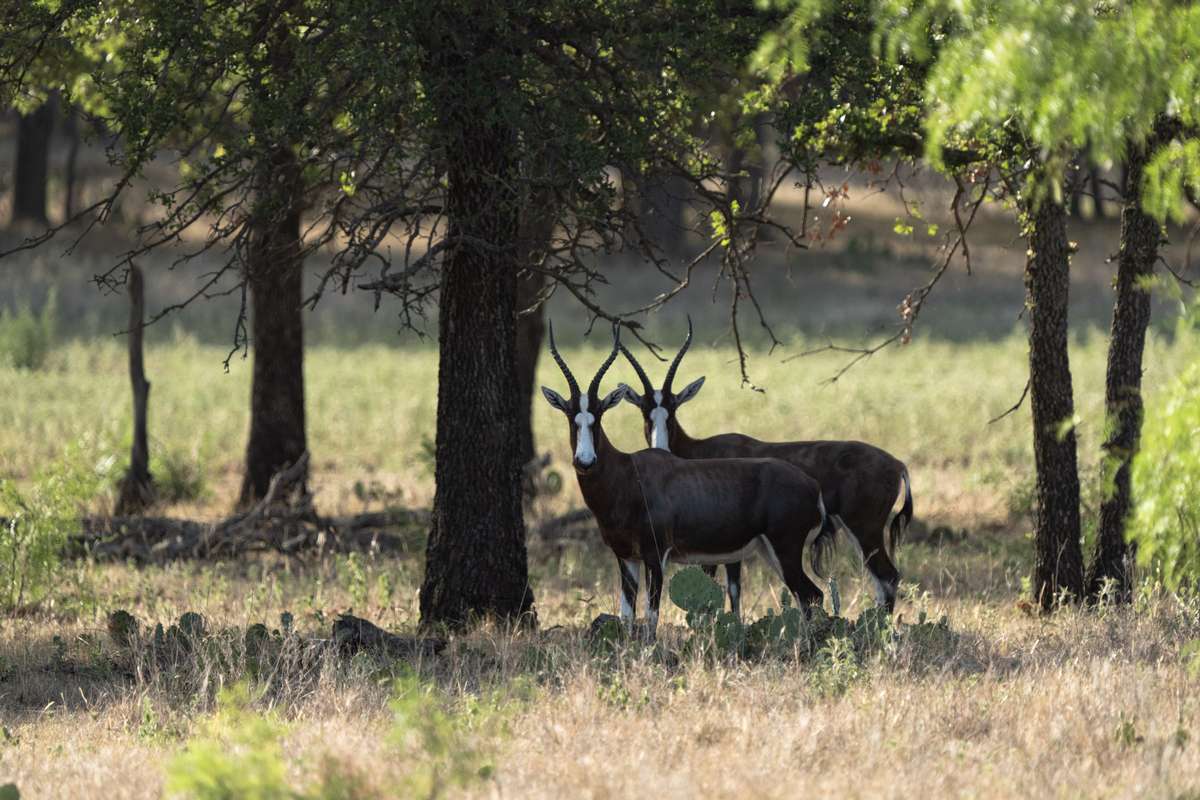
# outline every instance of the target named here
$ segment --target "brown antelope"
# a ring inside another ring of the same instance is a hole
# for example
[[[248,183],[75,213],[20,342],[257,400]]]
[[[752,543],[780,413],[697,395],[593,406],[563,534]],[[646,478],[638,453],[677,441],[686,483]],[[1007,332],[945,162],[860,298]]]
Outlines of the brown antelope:
[[[690,438],[677,419],[677,409],[698,393],[705,379],[701,376],[676,394],[671,390],[676,372],[693,339],[690,318],[687,338],[671,364],[661,389],[655,389],[641,365],[622,344],[620,349],[633,366],[645,389],[642,395],[625,385],[625,398],[643,412],[646,439],[651,447],[665,449],[684,459],[756,458],[773,457],[796,465],[818,481],[830,517],[847,530],[873,582],[876,603],[893,612],[900,574],[894,563],[894,548],[914,514],[909,475],[904,464],[880,448],[858,441],[801,441],[781,443],[766,443],[734,432],[697,440]],[[728,590],[732,607],[736,613],[740,591],[740,563],[733,559],[725,563]],[[887,526],[887,521],[901,489],[904,497],[903,506]],[[715,565],[706,568],[710,575],[715,574]]]
[[[758,548],[802,606],[822,603],[819,575],[823,549],[832,544],[837,528],[826,514],[817,482],[796,467],[776,459],[685,460],[657,448],[626,454],[608,440],[601,425],[604,413],[619,403],[626,390],[620,387],[601,399],[599,393],[600,382],[619,352],[619,328],[614,327],[614,347],[584,393],[555,347],[552,324],[549,328],[549,349],[569,385],[569,399],[544,386],[541,390],[549,403],[565,414],[569,422],[574,468],[585,502],[595,516],[603,539],[617,557],[621,580],[621,618],[631,629],[636,613],[639,562],[646,569],[649,632],[652,639],[656,630],[665,565],[670,561],[693,564],[718,564],[741,560]],[[804,557],[807,546],[813,546],[812,560],[817,580],[810,579]]]

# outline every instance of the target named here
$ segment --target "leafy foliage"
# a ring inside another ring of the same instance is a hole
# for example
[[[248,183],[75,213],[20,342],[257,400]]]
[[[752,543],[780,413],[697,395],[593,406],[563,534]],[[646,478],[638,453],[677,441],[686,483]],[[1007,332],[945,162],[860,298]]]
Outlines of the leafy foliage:
[[[1145,419],[1140,449],[1133,462],[1132,475],[1136,503],[1128,529],[1128,537],[1138,545],[1138,562],[1156,568],[1167,586],[1175,589],[1186,582],[1193,585],[1200,576],[1200,480],[1200,448],[1195,447],[1200,438],[1200,365],[1194,365],[1181,375]]]
[[[194,800],[339,800],[343,798],[379,796],[368,788],[377,781],[351,765],[323,759],[317,777],[298,787],[289,777],[282,747],[289,727],[270,712],[256,712],[250,690],[240,684],[222,693],[217,713],[204,722],[202,732],[167,766],[167,792]],[[439,693],[414,675],[403,675],[397,680],[391,708],[394,717],[387,737],[393,756],[411,756],[405,769],[388,769],[387,797],[433,797],[490,777],[494,769],[483,752],[472,743],[472,734],[479,729],[490,731],[502,717],[499,704],[488,701],[469,702],[460,712],[448,712]]]
[[[1074,152],[1083,151],[1100,164],[1109,165],[1121,161],[1130,143],[1144,143],[1164,114],[1194,131],[1200,120],[1200,76],[1194,56],[1200,44],[1200,8],[1170,1],[1095,4],[1086,0],[1050,3],[1028,0],[1005,3],[1002,10],[988,0],[882,0],[876,13],[879,36],[891,58],[932,59],[926,87],[925,154],[936,166],[947,166],[945,152],[956,146],[1002,145],[997,155],[1011,149],[1013,136],[1031,153],[1043,153],[1046,169],[1029,175],[1042,189],[1062,187],[1064,173]],[[1147,172],[1148,206],[1159,218],[1180,213],[1185,187],[1200,185],[1200,161],[1188,147],[1177,142],[1153,158]],[[996,133],[1009,131],[1009,146]]]
[[[271,716],[255,713],[250,708],[250,693],[244,686],[223,691],[218,713],[205,722],[201,736],[189,743],[185,751],[175,757],[167,767],[166,792],[197,800],[292,800],[296,798],[321,796],[294,793],[288,785],[282,747],[283,726]]]

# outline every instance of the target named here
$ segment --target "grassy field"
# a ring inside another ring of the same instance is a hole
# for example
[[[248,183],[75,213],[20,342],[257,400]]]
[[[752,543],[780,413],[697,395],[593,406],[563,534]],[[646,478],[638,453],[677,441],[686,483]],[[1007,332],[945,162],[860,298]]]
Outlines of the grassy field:
[[[788,363],[762,358],[763,394],[739,389],[728,347],[696,346],[682,374],[710,376],[685,418],[697,434],[735,427],[764,436],[855,436],[878,442],[910,463],[922,526],[966,529],[966,540],[912,545],[902,551],[903,619],[947,616],[951,635],[931,645],[902,639],[847,664],[804,655],[754,664],[686,655],[682,613],[669,609],[659,651],[634,644],[616,654],[596,654],[582,634],[595,613],[614,610],[616,585],[609,554],[596,542],[530,542],[541,629],[537,634],[485,631],[455,640],[447,654],[419,664],[446,727],[431,732],[396,720],[389,704],[398,665],[321,656],[315,664],[298,658],[254,683],[262,693],[254,708],[276,714],[286,773],[296,786],[335,773],[402,797],[425,792],[429,780],[468,796],[618,796],[633,793],[792,796],[797,789],[853,796],[939,795],[1180,796],[1200,788],[1200,728],[1190,647],[1200,634],[1198,609],[1164,596],[1147,596],[1137,610],[1032,618],[1016,603],[1030,562],[1026,522],[1031,469],[1027,411],[986,424],[1015,400],[1023,383],[1024,342],[1016,336],[991,343],[921,342],[879,358],[831,386],[820,382],[842,362],[832,356]],[[217,688],[254,675],[244,662],[194,660],[168,668],[118,650],[104,635],[106,613],[126,608],[144,622],[169,624],[186,611],[199,611],[212,627],[235,632],[288,611],[306,636],[327,636],[331,619],[347,608],[398,631],[415,624],[422,554],[401,557],[332,557],[313,563],[265,560],[141,569],[118,565],[73,565],[55,599],[27,615],[0,621],[0,781],[14,780],[26,796],[154,797],[162,792],[166,763],[206,731]],[[427,505],[433,485],[421,442],[433,429],[435,361],[431,350],[368,345],[351,350],[316,346],[308,357],[310,426],[318,502],[327,511],[353,512],[379,503],[355,496],[355,480],[373,481],[403,505]],[[163,509],[166,513],[221,516],[231,501],[246,423],[247,363],[221,372],[222,349],[182,337],[150,348],[152,450],[192,465],[205,482],[203,495]],[[120,345],[76,343],[59,347],[41,372],[0,375],[9,392],[0,411],[5,473],[19,478],[81,439],[98,459],[120,454],[129,419]],[[1085,462],[1094,462],[1102,388],[1103,336],[1083,334],[1073,351]],[[1148,382],[1152,391],[1196,353],[1156,336],[1150,344]],[[561,470],[567,455],[562,421],[539,403],[536,433]],[[776,606],[779,586],[754,563],[747,578],[748,615]],[[607,418],[619,446],[638,447],[638,415],[629,408]],[[581,503],[569,473],[564,491],[535,510],[550,515]],[[853,617],[868,603],[845,563],[840,569]],[[599,349],[577,345],[565,355],[583,373],[603,358]],[[561,382],[550,364],[541,377],[553,386]],[[611,382],[632,377],[624,366]]]
[[[786,346],[771,355],[753,334],[751,375],[764,394],[741,387],[723,317],[703,285],[646,323],[651,335],[672,346],[691,313],[699,333],[679,380],[707,375],[706,387],[681,415],[694,436],[734,429],[766,438],[857,438],[881,445],[907,462],[912,476],[919,533],[950,529],[900,549],[903,584],[895,633],[857,650],[796,648],[756,662],[697,653],[678,608],[666,607],[658,646],[596,647],[584,634],[597,613],[615,611],[617,583],[611,555],[597,540],[529,541],[539,631],[486,629],[452,639],[445,653],[414,663],[340,657],[311,640],[329,637],[332,620],[347,609],[400,633],[414,630],[422,565],[421,530],[409,554],[276,558],[144,568],[120,564],[69,564],[51,600],[0,620],[0,785],[13,781],[25,797],[161,797],[172,776],[227,767],[243,778],[252,773],[235,759],[252,756],[313,797],[322,781],[332,797],[764,796],[1200,797],[1200,608],[1195,601],[1146,590],[1133,608],[1032,616],[1020,599],[1030,565],[1031,445],[1028,407],[988,425],[1019,398],[1028,369],[1020,324],[1022,247],[1005,225],[980,228],[974,277],[951,274],[908,347],[885,351],[830,385],[845,355],[787,359],[831,340],[860,343],[894,320],[897,299],[926,278],[931,246],[887,238],[891,208],[863,215],[858,237],[823,251],[767,262],[759,290]],[[337,298],[311,318],[307,364],[308,424],[317,505],[328,514],[431,503],[436,355],[430,343],[394,335],[394,321],[359,298]],[[42,252],[0,288],[0,306],[39,301],[56,286],[60,312],[57,344],[36,372],[0,367],[0,476],[24,485],[69,447],[115,475],[127,452],[130,410],[123,341],[106,335],[120,327],[123,304],[79,289],[104,256],[69,263]],[[155,513],[213,519],[227,514],[235,496],[248,419],[250,363],[236,358],[224,372],[229,307],[218,302],[150,330],[146,358],[153,468],[180,490]],[[1094,517],[1102,403],[1111,226],[1083,227],[1075,270],[1072,355],[1087,514]],[[120,647],[106,632],[107,615],[124,608],[149,627],[198,611],[211,631],[202,648],[164,660],[147,641]],[[534,419],[539,450],[549,450],[565,487],[532,508],[530,522],[583,505],[569,468],[566,424],[539,398]],[[1148,345],[1145,380],[1150,398],[1199,353],[1196,344],[1174,340],[1164,301]],[[580,316],[563,297],[550,305],[567,359],[578,376],[588,376],[605,355],[603,343],[583,341]],[[752,561],[742,601],[748,617],[778,608],[779,583]],[[270,659],[258,660],[238,645],[255,622],[279,629],[284,611],[295,619]],[[623,449],[641,448],[639,416],[626,406],[605,417],[606,430]],[[848,561],[837,570],[852,619],[871,604]],[[150,271],[151,299],[165,301],[185,290],[188,277]],[[658,289],[648,272],[622,268],[619,292],[639,298]],[[234,684],[250,687],[250,717],[219,695]],[[606,384],[633,380],[632,370],[618,360]],[[542,382],[562,389],[554,364],[541,365]],[[910,623],[946,617],[936,636]],[[101,513],[113,502],[104,490],[90,504]]]

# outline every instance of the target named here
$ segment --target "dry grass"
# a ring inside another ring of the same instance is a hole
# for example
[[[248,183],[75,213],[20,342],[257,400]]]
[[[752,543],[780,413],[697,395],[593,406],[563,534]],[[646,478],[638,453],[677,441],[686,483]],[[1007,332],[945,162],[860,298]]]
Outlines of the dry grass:
[[[884,196],[854,210],[853,237],[804,254],[773,254],[760,271],[760,293],[787,346],[769,357],[753,336],[752,378],[769,389],[765,395],[740,388],[723,328],[725,301],[712,306],[705,280],[647,325],[663,341],[676,342],[689,312],[701,332],[680,376],[708,375],[705,389],[683,417],[695,435],[735,429],[766,437],[854,437],[878,443],[909,462],[922,524],[968,531],[961,543],[904,547],[902,619],[947,617],[951,634],[926,642],[907,635],[848,664],[804,656],[750,663],[688,655],[681,612],[667,609],[658,650],[633,644],[614,653],[594,651],[583,634],[591,618],[616,606],[612,556],[596,542],[530,543],[530,565],[542,625],[538,633],[485,630],[454,640],[446,653],[415,666],[451,719],[450,757],[493,771],[447,794],[486,797],[903,796],[1200,797],[1200,721],[1192,645],[1200,636],[1200,606],[1151,592],[1132,610],[1066,611],[1046,620],[1029,615],[1018,604],[1031,550],[1025,536],[1032,463],[1027,409],[987,426],[1018,397],[1025,378],[1025,346],[1017,326],[1022,248],[1007,220],[988,215],[973,244],[976,275],[949,275],[910,347],[882,354],[831,386],[820,383],[843,362],[837,355],[786,362],[782,359],[833,337],[855,342],[893,321],[898,298],[926,279],[930,242],[899,241],[888,232],[900,209]],[[389,702],[406,666],[289,644],[267,676],[252,670],[235,645],[248,625],[291,612],[303,638],[327,637],[334,616],[348,609],[397,631],[414,628],[422,563],[419,540],[410,555],[168,566],[72,565],[51,603],[0,622],[0,782],[15,781],[25,797],[160,797],[169,760],[203,733],[221,686],[248,681],[259,691],[255,708],[282,718],[288,777],[298,786],[331,771],[357,774],[367,796],[413,796],[411,776],[442,762],[417,735],[398,738]],[[421,441],[432,436],[436,369],[430,346],[392,337],[393,319],[365,311],[362,297],[324,305],[309,323],[308,408],[317,502],[327,514],[362,510],[356,481],[392,494],[384,502],[427,506],[434,487]],[[90,438],[96,458],[124,453],[130,415],[122,344],[96,335],[120,329],[124,303],[82,292],[83,279],[106,263],[100,254],[65,263],[44,252],[31,257],[0,291],[0,305],[58,286],[66,337],[41,373],[0,372],[0,476],[24,480],[72,441]],[[219,517],[231,504],[246,429],[249,363],[221,372],[230,308],[214,302],[148,336],[152,452],[167,452],[204,475],[205,494],[159,509],[170,514]],[[1094,465],[1101,424],[1102,380],[1113,226],[1076,225],[1072,354],[1084,465]],[[143,647],[128,653],[108,640],[104,618],[116,607],[167,626],[185,611],[198,611],[218,634],[210,651],[164,663]],[[1171,341],[1165,325],[1151,338],[1146,363],[1151,393],[1196,355],[1194,346]],[[584,374],[603,358],[601,343],[580,342],[578,313],[558,297],[552,305],[570,364]],[[538,440],[562,465],[568,456],[562,419],[539,401],[534,415]],[[749,616],[776,606],[779,586],[751,563],[744,602]],[[641,301],[662,288],[653,273],[622,266],[613,291]],[[195,276],[150,266],[151,300],[176,298]],[[625,408],[605,420],[620,447],[640,447],[637,415]],[[569,473],[566,489],[534,510],[543,516],[581,505]],[[852,617],[868,603],[846,565],[841,566]],[[939,186],[913,187],[936,222]],[[553,365],[542,365],[543,382],[560,385]],[[618,364],[610,382],[634,377]]]
[[[823,660],[785,658],[754,663],[687,655],[679,610],[667,614],[659,650],[633,644],[612,654],[591,649],[582,633],[595,609],[608,607],[614,586],[600,547],[576,544],[575,562],[535,542],[544,630],[535,634],[486,630],[454,640],[446,654],[416,665],[446,708],[457,712],[454,743],[475,766],[493,765],[492,775],[451,792],[469,796],[584,797],[732,795],[791,797],[799,791],[850,796],[948,796],[1181,797],[1200,788],[1200,709],[1195,698],[1196,665],[1187,646],[1200,636],[1200,606],[1162,595],[1146,596],[1135,609],[1063,612],[1048,620],[1027,615],[1015,602],[1021,549],[1003,539],[983,537],[959,545],[909,547],[903,565],[912,579],[899,612],[906,618],[948,616],[951,634],[933,639],[903,638],[841,671]],[[4,622],[0,714],[8,734],[0,749],[0,778],[17,782],[25,796],[158,797],[166,761],[198,733],[220,685],[248,678],[244,661],[222,665],[210,654],[156,664],[143,651],[133,658],[103,638],[100,617],[78,610]],[[358,774],[384,794],[395,792],[399,773],[431,762],[419,743],[390,741],[389,686],[404,666],[304,649],[297,644],[258,685],[263,694],[257,706],[287,720],[284,751],[295,782],[332,768]],[[212,627],[231,626],[236,637],[248,622],[290,607],[304,635],[322,635],[334,611],[351,605],[352,583],[344,560],[304,567],[271,562],[133,571],[123,567],[97,568],[95,579],[106,600],[94,609],[125,606],[147,619],[169,622],[184,608],[204,611]],[[413,611],[416,575],[407,560],[366,563],[367,613],[400,628]],[[499,697],[503,724],[478,724],[464,710],[478,697]],[[751,615],[775,602],[757,567],[749,574]],[[390,599],[377,587],[380,574],[407,575]],[[948,591],[938,582],[953,569],[958,585]],[[268,602],[247,602],[266,584]]]

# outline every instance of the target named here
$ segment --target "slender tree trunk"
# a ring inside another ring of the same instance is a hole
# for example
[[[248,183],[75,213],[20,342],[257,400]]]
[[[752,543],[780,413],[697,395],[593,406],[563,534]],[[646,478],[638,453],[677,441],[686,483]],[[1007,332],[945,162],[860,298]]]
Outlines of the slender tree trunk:
[[[753,190],[749,178],[740,176],[741,172],[746,168],[747,154],[744,148],[738,147],[731,142],[726,145],[725,156],[726,171],[732,176],[739,176],[730,179],[726,194],[730,201],[736,201],[743,210],[749,208],[748,201]]]
[[[73,108],[68,108],[64,121],[63,132],[68,141],[68,150],[65,163],[64,176],[63,221],[70,220],[75,214],[75,200],[77,177],[77,167],[80,139],[78,117]]]
[[[244,477],[238,504],[244,508],[265,496],[274,474],[295,463],[306,450],[303,356],[301,225],[301,183],[299,167],[291,150],[282,146],[273,152],[263,177],[251,233],[247,270],[251,307],[251,341],[253,360],[250,425]],[[300,494],[307,492],[306,479],[298,483]]]
[[[17,135],[12,221],[47,225],[47,184],[49,153],[57,102],[52,95],[41,107],[29,114],[20,116]]]
[[[662,250],[668,257],[677,256],[683,252],[686,241],[686,229],[684,216],[687,187],[678,178],[658,175],[647,178],[640,189],[642,228],[653,244]]]
[[[1074,168],[1067,180],[1070,199],[1069,206],[1069,218],[1079,220],[1083,219],[1082,201],[1085,188],[1087,183],[1085,153],[1081,151],[1075,154],[1074,163]]]
[[[1073,426],[1074,409],[1068,347],[1069,247],[1066,232],[1066,215],[1062,204],[1046,199],[1035,209],[1024,209],[1029,253],[1025,273],[1029,322],[1030,396],[1033,420],[1038,509],[1036,524],[1036,556],[1033,579],[1033,594],[1044,610],[1051,610],[1064,590],[1074,599],[1082,598],[1083,564],[1080,540],[1080,493],[1077,466],[1076,439]]]
[[[1141,208],[1141,185],[1148,154],[1154,150],[1159,140],[1153,136],[1144,148],[1132,148],[1128,158],[1121,225],[1121,240],[1115,289],[1116,294],[1107,363],[1105,406],[1106,410],[1106,437],[1103,447],[1106,477],[1112,475],[1112,485],[1100,507],[1098,535],[1087,578],[1089,596],[1098,597],[1106,582],[1113,581],[1116,600],[1128,601],[1131,596],[1132,545],[1126,546],[1125,525],[1131,504],[1130,462],[1137,450],[1140,437],[1143,409],[1140,387],[1145,337],[1151,314],[1149,289],[1144,284],[1153,274],[1161,238],[1160,224]]]
[[[496,98],[509,97],[514,89],[487,66],[494,42],[485,21],[468,23],[445,16],[434,17],[428,56],[447,167],[447,235],[453,242],[441,263],[438,397],[436,443],[436,491],[420,603],[422,625],[462,627],[481,617],[534,620],[528,575],[521,493],[521,413],[517,383],[517,248],[521,199],[517,138],[494,105]]]
[[[134,423],[130,465],[120,485],[114,513],[120,516],[138,515],[153,503],[154,495],[152,476],[149,469],[148,450],[148,399],[150,384],[145,378],[143,353],[144,311],[144,285],[141,270],[136,266],[131,266],[128,279],[130,299],[129,334],[129,369],[133,399]]]
[[[1093,193],[1094,198],[1093,203],[1093,215],[1096,220],[1102,220],[1106,218],[1106,214],[1104,204],[1104,186],[1101,182],[1101,174],[1099,169],[1094,163],[1089,163],[1089,178]]]
[[[757,150],[750,162],[748,170],[750,188],[747,198],[747,208],[756,209],[764,199],[769,178],[772,173],[771,150],[774,140],[774,131],[765,115],[759,115],[754,124],[757,142]],[[767,226],[761,226],[758,232],[759,241],[769,242],[774,240],[775,230]]]

